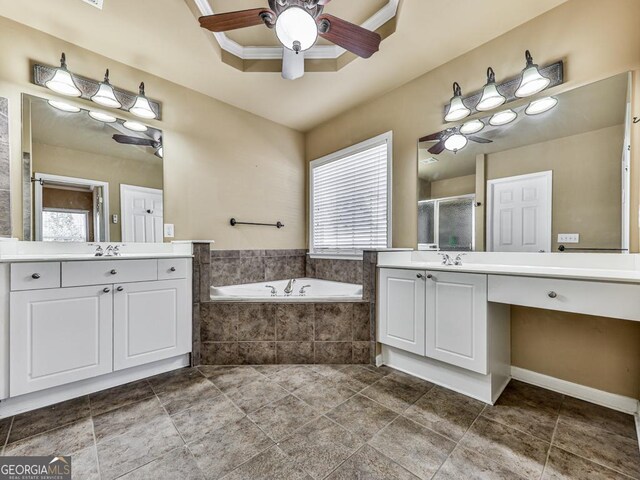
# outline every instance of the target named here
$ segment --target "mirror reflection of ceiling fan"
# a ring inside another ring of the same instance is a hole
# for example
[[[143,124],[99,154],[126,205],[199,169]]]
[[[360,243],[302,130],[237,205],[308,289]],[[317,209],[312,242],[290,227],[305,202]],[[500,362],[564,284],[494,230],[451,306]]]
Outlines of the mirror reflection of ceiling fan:
[[[428,152],[434,155],[440,154],[446,149],[455,153],[465,147],[469,140],[479,143],[492,143],[492,140],[475,135],[465,135],[459,132],[459,127],[454,127],[442,131],[419,139],[419,142],[438,142],[427,150]]]
[[[214,32],[222,32],[264,24],[271,29],[275,29],[277,38],[284,47],[282,73],[283,78],[292,80],[304,76],[304,52],[314,46],[319,36],[363,58],[368,58],[380,49],[381,37],[376,33],[331,15],[323,13],[324,6],[332,0],[268,0],[269,8],[259,8],[204,16],[199,18],[200,26]]]
[[[132,136],[120,134],[114,134],[112,137],[116,142],[121,144],[139,146],[150,147],[155,150],[154,154],[160,158],[163,158],[163,152],[162,137],[160,136],[156,139],[147,138],[143,138]]]

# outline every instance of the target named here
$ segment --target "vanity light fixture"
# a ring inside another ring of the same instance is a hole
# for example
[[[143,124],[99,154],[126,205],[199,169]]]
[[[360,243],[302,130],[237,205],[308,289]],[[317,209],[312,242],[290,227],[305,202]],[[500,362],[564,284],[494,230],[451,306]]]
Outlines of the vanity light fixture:
[[[521,98],[533,95],[543,90],[548,87],[551,81],[550,79],[542,76],[538,69],[538,65],[533,63],[533,59],[528,49],[525,53],[526,62],[526,66],[522,73],[522,77],[519,85],[515,92],[516,97]]]
[[[80,108],[61,101],[55,100],[48,100],[49,105],[59,110],[69,113],[76,113],[80,112]]]
[[[106,107],[115,108],[119,108],[123,105],[116,99],[114,91],[109,81],[109,69],[106,69],[104,79],[102,83],[100,83],[98,90],[91,98],[92,101]]]
[[[493,115],[489,121],[490,125],[495,126],[502,126],[512,122],[517,118],[517,113],[510,109],[508,109],[497,113]]]
[[[455,153],[463,148],[467,145],[468,141],[465,136],[458,133],[455,133],[447,138],[445,142],[445,148]]]
[[[155,155],[158,156],[159,158],[163,158],[163,147],[162,145],[156,150]]]
[[[128,120],[123,123],[124,127],[132,131],[139,132],[146,132],[148,128],[148,127],[141,123],[134,121]]]
[[[476,119],[465,123],[459,129],[460,133],[467,135],[474,134],[479,132],[484,129],[485,125],[480,119]]]
[[[305,9],[298,6],[291,6],[278,15],[275,26],[276,35],[280,42],[288,49],[296,52],[296,53],[307,50],[315,44],[318,36],[318,26],[313,16]]]
[[[60,67],[55,69],[55,73],[51,79],[45,82],[46,87],[55,92],[67,96],[80,97],[82,93],[75,83],[71,74],[67,68],[65,52],[61,54]]]
[[[495,73],[490,66],[487,70],[487,82],[484,87],[481,98],[476,107],[476,110],[481,111],[487,111],[498,107],[506,102],[506,97],[499,93],[495,81]]]
[[[147,119],[155,119],[156,115],[151,106],[145,94],[145,87],[144,82],[141,82],[139,88],[139,94],[136,98],[133,106],[129,110],[129,112],[139,117]]]
[[[554,97],[546,97],[539,99],[535,100],[530,103],[525,110],[526,115],[537,115],[548,111],[555,107],[558,103],[558,99]]]
[[[453,90],[454,96],[451,98],[449,110],[444,117],[445,121],[450,122],[458,121],[470,115],[471,112],[470,109],[465,106],[462,100],[462,94],[460,85],[455,81],[453,84]]]
[[[106,123],[113,123],[117,121],[117,118],[111,115],[101,112],[93,111],[89,111],[89,116],[95,120]]]

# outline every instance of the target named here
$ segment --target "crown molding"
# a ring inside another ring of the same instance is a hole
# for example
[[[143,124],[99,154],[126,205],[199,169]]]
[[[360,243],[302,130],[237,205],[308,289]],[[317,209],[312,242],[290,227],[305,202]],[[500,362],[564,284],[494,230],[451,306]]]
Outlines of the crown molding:
[[[245,60],[266,60],[281,59],[283,55],[282,47],[266,47],[244,46],[232,40],[223,32],[211,32],[222,49],[239,58]],[[362,27],[372,31],[376,30],[385,24],[396,16],[399,3],[399,0],[388,0],[390,1],[362,24]],[[335,45],[316,45],[305,52],[305,59],[331,59],[335,60],[346,52],[346,50]],[[215,14],[207,0],[193,0],[202,16]]]

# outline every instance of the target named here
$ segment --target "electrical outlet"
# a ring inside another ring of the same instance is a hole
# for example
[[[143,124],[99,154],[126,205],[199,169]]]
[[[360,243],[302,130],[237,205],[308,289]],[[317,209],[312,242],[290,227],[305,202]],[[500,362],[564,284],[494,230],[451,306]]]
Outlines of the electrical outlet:
[[[558,234],[558,243],[579,243],[579,234],[575,233],[577,234]]]
[[[112,217],[112,223],[114,224],[118,224],[119,219],[118,214],[113,214]]]
[[[164,224],[164,236],[167,238],[173,238],[174,236],[174,224]]]

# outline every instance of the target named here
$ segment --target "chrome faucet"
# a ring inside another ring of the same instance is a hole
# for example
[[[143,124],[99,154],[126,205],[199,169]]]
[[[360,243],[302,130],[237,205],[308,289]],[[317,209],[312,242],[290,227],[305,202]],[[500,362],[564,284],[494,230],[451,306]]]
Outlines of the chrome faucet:
[[[110,245],[109,244],[106,248],[104,255],[105,256],[114,256],[114,246]]]
[[[463,253],[458,253],[454,261],[454,265],[457,266],[462,266],[462,256],[464,256],[467,254]]]
[[[304,285],[304,286],[300,288],[299,293],[300,296],[305,296],[306,294],[306,290],[307,288],[311,288],[311,285]]]
[[[101,246],[99,245],[97,245],[96,250],[93,256],[100,257],[104,255],[104,252]]]
[[[271,293],[270,291],[272,297],[276,297],[277,295],[277,291],[275,287],[270,285],[265,285],[266,288],[270,288],[271,289]]]
[[[452,259],[448,253],[437,253],[442,256],[442,265],[446,265],[449,266],[453,265]]]
[[[290,279],[287,285],[284,289],[284,293],[286,297],[287,296],[291,295],[293,291],[293,287],[296,281],[295,279]]]

